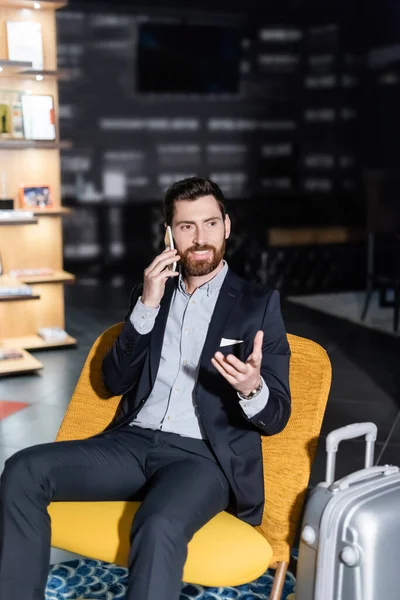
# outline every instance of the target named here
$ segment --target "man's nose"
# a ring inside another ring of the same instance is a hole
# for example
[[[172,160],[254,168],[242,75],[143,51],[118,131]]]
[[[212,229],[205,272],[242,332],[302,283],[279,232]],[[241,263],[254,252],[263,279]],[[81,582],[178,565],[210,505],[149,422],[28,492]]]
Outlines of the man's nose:
[[[204,233],[205,232],[198,230],[200,231],[197,231],[193,240],[195,245],[201,246],[205,244],[206,244],[206,237]]]

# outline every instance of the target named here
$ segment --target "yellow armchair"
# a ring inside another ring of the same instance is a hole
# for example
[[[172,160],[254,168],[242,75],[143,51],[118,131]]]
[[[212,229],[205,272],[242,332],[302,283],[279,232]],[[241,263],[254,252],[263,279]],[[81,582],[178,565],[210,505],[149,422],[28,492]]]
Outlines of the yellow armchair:
[[[331,383],[331,367],[329,359],[322,347],[312,341],[288,334],[288,340],[291,348],[290,383],[292,398],[292,415],[284,431],[275,436],[262,438],[265,488],[265,505],[261,526],[254,528],[225,512],[220,513],[195,534],[189,545],[183,578],[185,582],[210,586],[234,586],[249,582],[262,575],[268,567],[277,568],[270,600],[280,600],[290,555],[307,487]],[[134,502],[56,502],[49,506],[52,525],[52,546],[126,567],[129,545],[130,525],[139,504]],[[57,436],[57,441],[87,438],[102,431],[111,420],[121,397],[111,397],[101,380],[101,366],[103,357],[120,332],[122,324],[118,324],[105,331],[92,346]]]

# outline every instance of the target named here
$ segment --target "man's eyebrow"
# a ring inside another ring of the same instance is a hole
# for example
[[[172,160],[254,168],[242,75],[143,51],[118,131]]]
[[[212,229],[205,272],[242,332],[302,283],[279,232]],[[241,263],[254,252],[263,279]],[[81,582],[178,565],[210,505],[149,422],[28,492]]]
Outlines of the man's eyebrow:
[[[187,220],[177,221],[176,225],[187,224],[196,224],[196,222],[194,221]],[[221,220],[221,217],[217,216],[215,217],[211,217],[202,221],[205,223],[211,221],[217,220]]]

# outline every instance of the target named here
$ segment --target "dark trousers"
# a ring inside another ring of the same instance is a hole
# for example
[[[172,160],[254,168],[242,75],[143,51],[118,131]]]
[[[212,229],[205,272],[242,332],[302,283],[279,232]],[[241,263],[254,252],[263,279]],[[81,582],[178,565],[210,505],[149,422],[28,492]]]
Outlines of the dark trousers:
[[[126,427],[85,440],[44,444],[25,449],[13,455],[7,462],[1,479],[0,494],[0,600],[43,600],[49,568],[51,527],[47,507],[51,501],[92,501],[143,500],[132,525],[127,600],[178,600],[180,594],[182,573],[187,554],[187,545],[194,533],[219,512],[225,510],[229,502],[229,485],[206,442],[159,431],[144,430],[137,427]]]

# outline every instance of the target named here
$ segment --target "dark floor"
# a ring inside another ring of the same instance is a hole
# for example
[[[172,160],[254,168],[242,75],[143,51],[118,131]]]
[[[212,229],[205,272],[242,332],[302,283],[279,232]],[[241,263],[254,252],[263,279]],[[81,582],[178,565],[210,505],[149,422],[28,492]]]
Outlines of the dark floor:
[[[379,433],[375,456],[376,463],[400,463],[400,431],[399,338],[376,332],[284,301],[283,312],[288,332],[310,338],[319,343],[328,351],[333,367],[333,383],[316,458],[311,477],[311,486],[324,479],[325,463],[324,444],[326,434],[333,429],[350,423],[370,420],[377,424]],[[37,355],[46,367],[41,374],[4,378],[0,380],[0,400],[28,401],[30,406],[0,422],[0,472],[6,458],[22,447],[53,440],[55,436],[91,344],[100,333],[113,323],[123,320],[127,305],[128,289],[94,284],[66,287],[66,330],[77,339],[80,345],[75,349],[42,352]],[[363,463],[364,444],[361,440],[343,443],[337,462],[337,472],[339,476],[361,467]]]

